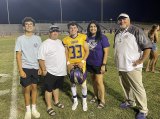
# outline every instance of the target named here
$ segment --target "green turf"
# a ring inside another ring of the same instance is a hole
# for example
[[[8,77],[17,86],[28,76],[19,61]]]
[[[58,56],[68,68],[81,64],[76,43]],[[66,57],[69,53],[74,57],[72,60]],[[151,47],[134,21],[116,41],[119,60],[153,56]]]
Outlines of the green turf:
[[[81,96],[81,89],[79,85],[78,88],[78,97],[79,103],[78,107],[76,111],[72,111],[71,109],[72,103],[70,87],[70,83],[67,77],[64,83],[64,87],[60,94],[60,101],[65,105],[65,109],[60,109],[54,106],[53,107],[55,110],[57,114],[54,118],[57,119],[134,119],[135,117],[135,113],[134,111],[130,109],[124,110],[120,109],[119,106],[120,102],[124,100],[124,94],[121,87],[120,86],[118,78],[118,74],[116,69],[114,65],[113,52],[113,34],[107,34],[109,41],[111,45],[109,52],[108,62],[107,64],[108,72],[105,74],[104,81],[106,92],[106,107],[103,109],[98,109],[96,108],[96,104],[90,104],[89,101],[92,97],[93,93],[92,85],[90,79],[90,75],[88,75],[88,111],[83,113],[81,101],[82,103]],[[143,80],[144,84],[147,94],[148,100],[148,104],[149,112],[148,119],[159,119],[160,117],[160,73],[150,73],[143,72]],[[10,37],[0,38],[0,74],[5,73],[12,75],[13,67],[13,61],[14,47],[15,37],[11,36],[13,37]],[[10,93],[0,96],[0,119],[7,119],[9,116],[10,103],[11,99]],[[44,100],[44,98],[41,94],[41,88],[39,84],[39,92],[38,96],[37,105],[38,109],[41,114],[41,119],[51,119],[54,117],[50,117],[46,112],[46,108]],[[25,108],[23,95],[22,91],[23,92],[20,84],[18,84],[18,100],[17,98],[18,104],[18,119],[22,119],[24,118]],[[4,83],[0,83],[0,90],[11,89],[12,83],[12,77],[11,77]],[[157,66],[160,70],[160,58],[157,64]],[[43,40],[47,38],[47,36],[42,36]],[[65,36],[60,36],[61,39]],[[41,83],[43,80],[43,78],[41,78]],[[160,49],[160,44],[159,47]],[[18,81],[18,76],[17,79]]]
[[[14,51],[15,37],[6,37],[4,38],[0,38],[0,74],[9,74],[9,77],[6,78],[8,80],[3,83],[0,83],[0,91],[8,90],[9,88],[11,91],[12,81],[13,64]],[[9,116],[10,107],[11,99],[10,101],[11,95],[11,93],[7,93],[7,94],[0,96],[0,108],[1,106],[0,113],[0,119],[7,119]],[[5,79],[2,77],[0,77],[0,81],[1,80]]]

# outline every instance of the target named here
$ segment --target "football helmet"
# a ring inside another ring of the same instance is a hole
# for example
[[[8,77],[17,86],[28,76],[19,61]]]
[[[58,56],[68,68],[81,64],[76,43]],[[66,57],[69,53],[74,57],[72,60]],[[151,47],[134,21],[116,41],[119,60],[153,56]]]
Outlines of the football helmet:
[[[76,83],[81,84],[84,82],[85,78],[83,77],[83,73],[82,69],[77,66],[73,66],[75,67],[72,69],[71,68],[70,75],[70,80],[72,83]]]

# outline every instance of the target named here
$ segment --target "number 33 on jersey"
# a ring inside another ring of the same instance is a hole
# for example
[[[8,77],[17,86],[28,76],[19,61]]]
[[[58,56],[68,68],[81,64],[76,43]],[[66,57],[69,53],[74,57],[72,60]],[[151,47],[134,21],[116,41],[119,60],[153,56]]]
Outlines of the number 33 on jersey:
[[[72,38],[69,36],[67,36],[67,37],[63,39],[63,42],[64,46],[68,48],[69,61],[70,63],[74,63],[81,62],[82,59],[83,61],[84,53],[84,43],[86,40],[86,36],[87,35],[83,34],[78,33],[77,37],[73,38]]]

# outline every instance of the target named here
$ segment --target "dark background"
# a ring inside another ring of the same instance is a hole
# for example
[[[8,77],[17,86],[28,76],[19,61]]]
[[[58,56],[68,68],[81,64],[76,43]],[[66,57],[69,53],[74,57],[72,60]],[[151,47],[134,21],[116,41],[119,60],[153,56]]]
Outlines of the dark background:
[[[158,4],[158,0],[149,0],[151,1],[145,0],[104,0],[103,7],[104,5],[104,16],[103,21],[108,21],[112,18],[114,22],[115,21],[118,15],[122,12],[128,13],[132,21],[145,22],[160,22],[160,5]],[[8,0],[10,15],[10,20],[11,24],[16,23],[21,23],[22,19],[26,16],[30,16],[34,18],[37,22],[58,21],[60,21],[60,1],[58,0]],[[100,21],[101,19],[101,0],[62,0],[63,16],[63,21],[86,21],[95,20]],[[0,24],[8,23],[7,17],[7,13],[6,0],[0,0]]]

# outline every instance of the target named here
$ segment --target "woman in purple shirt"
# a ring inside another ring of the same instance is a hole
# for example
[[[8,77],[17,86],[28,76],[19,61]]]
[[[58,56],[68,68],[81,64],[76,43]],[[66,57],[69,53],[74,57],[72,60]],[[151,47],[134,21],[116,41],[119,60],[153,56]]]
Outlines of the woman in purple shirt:
[[[93,82],[94,96],[90,102],[92,103],[97,101],[95,100],[98,100],[98,104],[97,108],[103,108],[105,105],[105,90],[103,81],[103,77],[105,72],[106,67],[107,59],[109,48],[110,45],[106,36],[101,33],[101,30],[99,24],[95,21],[91,21],[88,26],[87,29],[87,40],[89,47],[90,51],[89,55],[87,59],[87,71],[91,73],[91,78]]]

